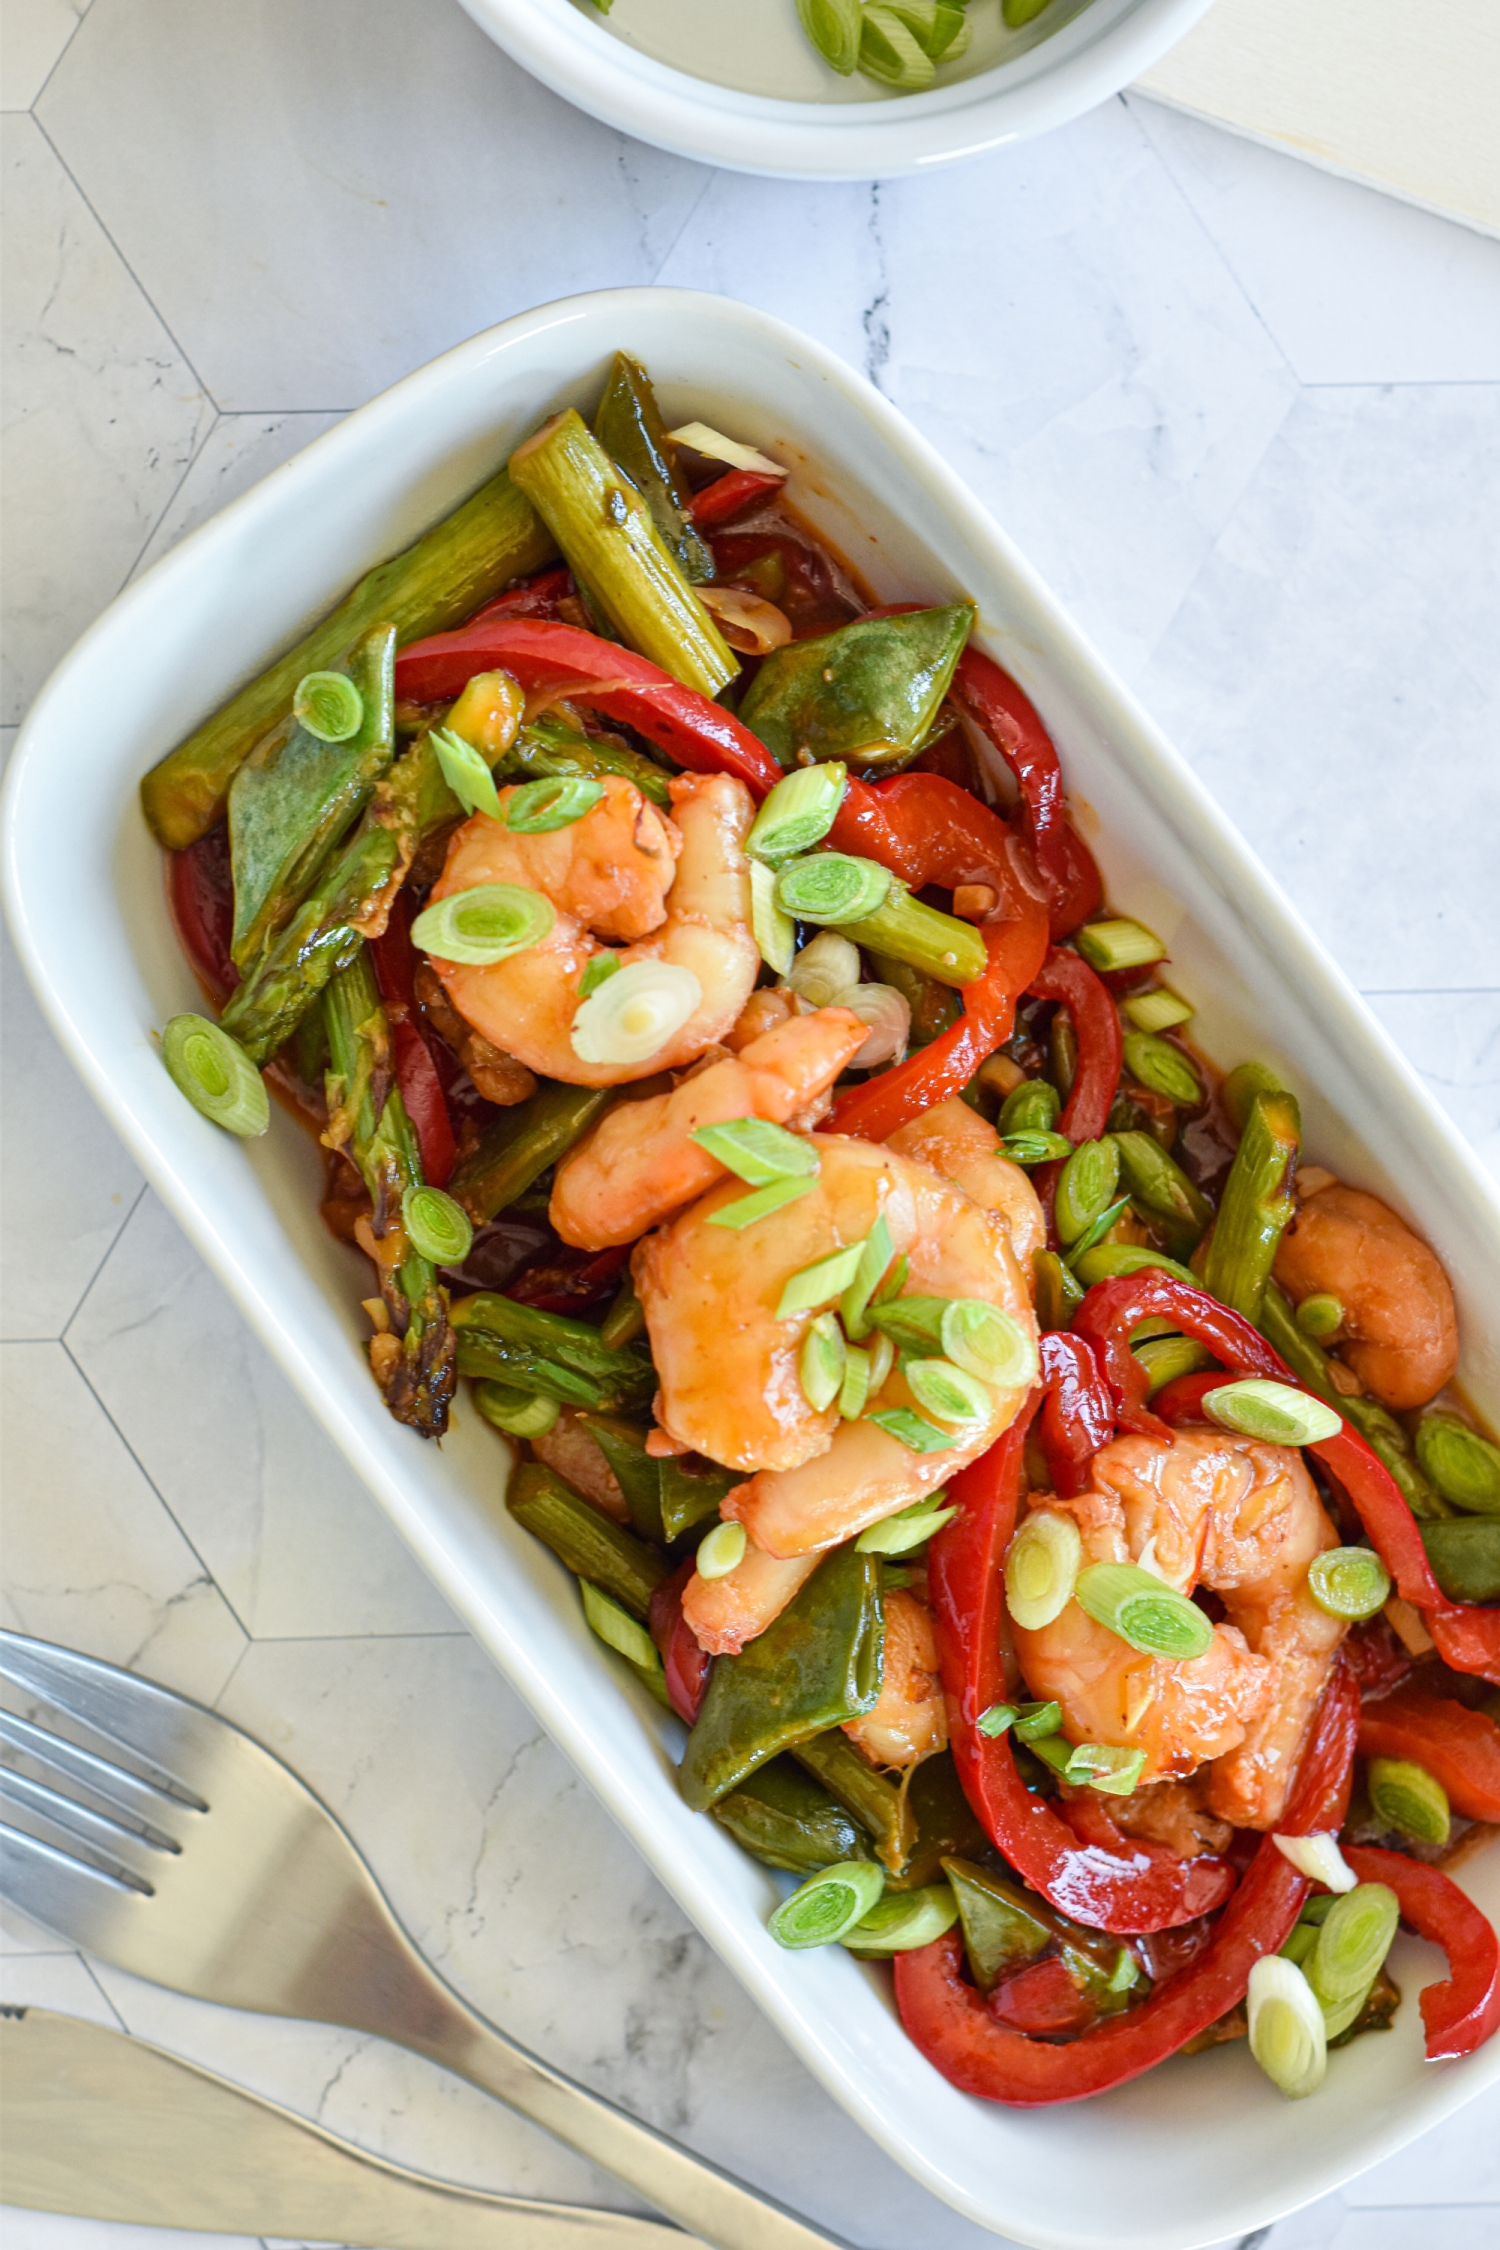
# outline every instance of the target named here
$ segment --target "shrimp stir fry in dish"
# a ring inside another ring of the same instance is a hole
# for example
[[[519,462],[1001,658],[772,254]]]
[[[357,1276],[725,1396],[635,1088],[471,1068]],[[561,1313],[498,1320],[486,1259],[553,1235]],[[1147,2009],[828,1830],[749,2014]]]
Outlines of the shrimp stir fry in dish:
[[[1027,2107],[1107,2091],[1171,2056],[1240,2038],[1281,2094],[1311,2094],[1343,2041],[1385,2027],[1402,2001],[1385,1961],[1399,1921],[1447,1951],[1448,1977],[1421,1994],[1428,2055],[1465,2055],[1500,2025],[1500,1939],[1447,1872],[1500,1827],[1500,1451],[1466,1393],[1455,1291],[1391,1179],[1338,1178],[1304,1151],[1298,1091],[1258,1056],[1212,1059],[1195,1044],[1191,992],[1212,973],[1184,921],[1174,947],[1106,896],[1042,715],[980,644],[970,601],[882,607],[794,511],[778,464],[700,422],[666,435],[644,369],[619,355],[593,417],[553,415],[465,507],[357,587],[331,619],[153,770],[142,787],[180,934],[210,1010],[167,1023],[162,1060],[203,1116],[243,1136],[269,1128],[268,1086],[322,1144],[327,1225],[347,1248],[375,1384],[412,1439],[442,1440],[462,1394],[510,1524],[549,1548],[621,1690],[615,1724],[656,1728],[687,1803],[778,1874],[770,1934],[788,1948],[840,1943],[893,1980],[899,2018],[924,2060],[970,2094]]]

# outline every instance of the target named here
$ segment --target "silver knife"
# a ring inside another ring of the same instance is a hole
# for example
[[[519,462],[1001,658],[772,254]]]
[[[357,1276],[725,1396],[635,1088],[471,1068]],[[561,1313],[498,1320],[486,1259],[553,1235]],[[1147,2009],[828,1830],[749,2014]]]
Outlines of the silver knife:
[[[0,2011],[0,2075],[4,2079],[5,2149],[0,2171],[0,2201],[25,2208],[168,2227],[371,2246],[369,2250],[688,2250],[692,2238],[661,2221],[469,2190],[420,2175],[360,2150],[279,2106],[134,2038],[85,2021],[27,2007]]]

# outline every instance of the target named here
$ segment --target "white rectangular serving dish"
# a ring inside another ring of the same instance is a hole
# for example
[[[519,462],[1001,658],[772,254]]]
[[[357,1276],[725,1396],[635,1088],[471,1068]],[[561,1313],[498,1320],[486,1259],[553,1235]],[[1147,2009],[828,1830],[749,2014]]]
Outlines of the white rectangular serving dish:
[[[786,1954],[763,1931],[776,1880],[679,1799],[672,1776],[681,1730],[631,1687],[584,1627],[571,1580],[504,1511],[504,1448],[469,1411],[439,1452],[389,1420],[364,1365],[356,1262],[320,1225],[316,1150],[279,1112],[265,1141],[239,1144],[199,1119],[160,1068],[153,1032],[199,996],[166,914],[159,856],[141,818],[135,789],[143,772],[369,567],[456,505],[547,411],[589,403],[617,346],[638,355],[657,379],[669,419],[704,417],[792,463],[791,498],[886,598],[974,596],[983,641],[1032,694],[1059,743],[1074,801],[1117,903],[1162,931],[1206,1049],[1223,1062],[1264,1055],[1300,1093],[1311,1152],[1402,1209],[1432,1242],[1455,1280],[1469,1350],[1463,1376],[1477,1405],[1500,1410],[1500,1206],[1472,1155],[1204,792],[952,472],[876,391],[813,341],[725,298],[646,288],[579,296],[512,319],[442,357],[360,410],[187,541],[112,606],[59,668],[23,727],[5,794],[4,882],[16,940],[50,1021],[99,1104],[184,1228],[464,1620],[806,2064],[874,2139],[933,2192],[983,2226],[1046,2250],[1186,2250],[1264,2225],[1390,2154],[1500,2076],[1500,2040],[1461,2064],[1425,2065],[1415,1989],[1441,1971],[1435,1953],[1406,1940],[1396,1969],[1408,1997],[1393,2032],[1342,2052],[1316,2100],[1286,2105],[1239,2047],[1176,2063],[1089,2105],[1023,2113],[981,2104],[951,2089],[904,2039],[883,1976],[840,1953]],[[1500,1854],[1465,1869],[1464,1886],[1500,1919]]]

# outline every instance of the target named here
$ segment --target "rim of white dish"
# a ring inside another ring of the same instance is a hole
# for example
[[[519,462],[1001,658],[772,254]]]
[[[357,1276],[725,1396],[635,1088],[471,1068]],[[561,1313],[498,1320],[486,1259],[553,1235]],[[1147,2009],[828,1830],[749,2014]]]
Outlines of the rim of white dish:
[[[550,89],[607,124],[681,156],[715,166],[760,174],[837,182],[896,176],[976,156],[1001,145],[1055,129],[1117,93],[1179,41],[1206,12],[1213,0],[1094,0],[1049,38],[984,72],[938,89],[887,101],[835,104],[776,99],[740,91],[672,68],[622,41],[570,0],[460,0],[468,13],[492,39]]]

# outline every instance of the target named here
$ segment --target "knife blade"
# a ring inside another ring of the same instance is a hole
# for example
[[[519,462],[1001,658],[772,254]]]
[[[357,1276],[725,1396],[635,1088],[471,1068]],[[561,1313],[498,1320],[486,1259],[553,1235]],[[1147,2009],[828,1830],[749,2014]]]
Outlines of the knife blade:
[[[667,2223],[600,2210],[491,2194],[420,2175],[355,2147],[289,2111],[131,2036],[38,2008],[0,2011],[0,2059],[6,2126],[0,2200],[23,2208],[193,2230],[338,2242],[378,2250],[688,2250],[693,2239]]]

